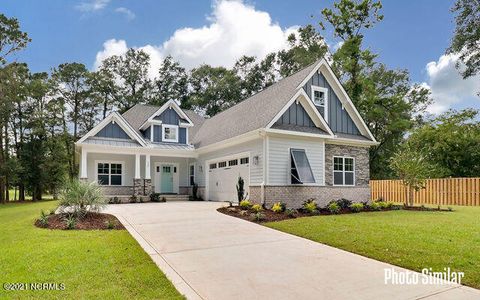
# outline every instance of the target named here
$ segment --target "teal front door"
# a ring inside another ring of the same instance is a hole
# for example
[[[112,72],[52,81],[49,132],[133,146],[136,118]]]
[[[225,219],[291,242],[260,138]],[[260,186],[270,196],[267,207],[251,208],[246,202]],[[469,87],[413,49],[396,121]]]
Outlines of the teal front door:
[[[169,165],[162,165],[161,168],[161,193],[173,193],[173,166]]]

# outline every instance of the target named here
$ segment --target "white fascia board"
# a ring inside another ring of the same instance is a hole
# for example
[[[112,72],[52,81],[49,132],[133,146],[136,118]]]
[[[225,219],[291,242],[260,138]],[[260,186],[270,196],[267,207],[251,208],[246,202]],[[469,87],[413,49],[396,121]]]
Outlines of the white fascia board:
[[[142,124],[140,128],[143,129],[145,125],[152,123],[153,120],[154,122],[154,118],[159,115],[167,109],[171,107],[172,108],[176,111],[179,116],[188,121],[188,123],[184,123],[182,124],[187,124],[191,126],[194,126],[193,122],[190,119],[183,111],[179,106],[174,100],[169,100],[163,105]]]
[[[98,153],[105,153],[109,154],[113,153],[118,154],[135,155],[135,154],[155,156],[170,157],[178,157],[197,158],[198,156],[195,149],[161,149],[150,147],[125,147],[105,145],[89,144],[83,144],[82,147],[89,152]]]
[[[264,129],[256,129],[251,131],[244,134],[240,135],[212,144],[196,149],[197,154],[204,154],[210,152],[219,150],[224,148],[233,146],[250,141],[261,138],[264,133]]]
[[[368,147],[379,145],[379,142],[375,141],[368,141],[351,139],[343,138],[327,138],[327,144],[347,145],[355,146]]]
[[[310,101],[308,96],[303,88],[298,90],[295,94],[288,102],[276,115],[268,124],[265,129],[270,129],[275,123],[289,108],[295,101],[299,101],[317,127],[321,128],[325,131],[333,138],[334,134],[328,125],[318,111],[314,105],[312,101]]]
[[[289,136],[300,137],[317,138],[321,139],[332,138],[332,136],[305,132],[292,131],[288,130],[277,129],[271,128],[269,128],[264,130],[267,134],[267,136],[274,135],[280,135],[285,136],[285,135]]]
[[[102,129],[112,121],[116,121],[119,126],[126,132],[129,137],[138,142],[145,147],[146,145],[145,141],[137,133],[128,123],[118,112],[112,112],[103,120],[82,137],[81,139],[76,142],[77,145],[81,144],[89,137],[93,137]]]

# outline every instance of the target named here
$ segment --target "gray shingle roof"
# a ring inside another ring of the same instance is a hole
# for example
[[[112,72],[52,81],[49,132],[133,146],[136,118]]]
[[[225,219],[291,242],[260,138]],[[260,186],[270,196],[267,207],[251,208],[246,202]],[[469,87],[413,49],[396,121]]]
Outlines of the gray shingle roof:
[[[137,104],[131,108],[124,113],[122,115],[127,122],[142,136],[142,135],[139,129],[149,117],[153,115],[160,107],[148,105],[146,105]]]
[[[191,110],[183,110],[190,120],[193,122],[194,126],[189,128],[188,130],[189,130],[188,134],[189,142],[192,142],[195,136],[205,121],[205,118],[204,118],[195,112]]]
[[[287,103],[294,95],[297,91],[297,87],[313,69],[317,63],[315,63],[294,74],[281,80],[262,91],[250,97],[236,105],[206,120],[194,137],[193,142],[196,148],[205,146],[249,132],[256,129],[264,128]]]

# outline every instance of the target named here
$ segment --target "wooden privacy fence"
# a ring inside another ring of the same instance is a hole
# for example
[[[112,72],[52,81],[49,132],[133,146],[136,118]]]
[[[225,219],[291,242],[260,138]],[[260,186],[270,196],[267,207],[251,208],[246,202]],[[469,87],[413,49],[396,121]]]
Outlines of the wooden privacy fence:
[[[453,178],[427,179],[425,188],[417,192],[413,192],[414,204],[454,205],[480,206],[480,177],[478,178]],[[402,184],[402,180],[370,180],[371,194],[371,199],[375,200],[381,197],[387,201],[400,202],[406,202],[408,198],[408,188]]]

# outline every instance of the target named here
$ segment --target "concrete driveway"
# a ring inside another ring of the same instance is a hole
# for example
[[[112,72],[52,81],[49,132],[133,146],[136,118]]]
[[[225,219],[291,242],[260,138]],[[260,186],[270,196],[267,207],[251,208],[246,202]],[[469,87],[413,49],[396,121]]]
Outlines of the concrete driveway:
[[[331,247],[258,225],[219,213],[215,210],[224,204],[216,202],[171,202],[167,203],[154,203],[111,205],[106,208],[107,212],[117,216],[133,236],[175,285],[179,291],[189,299],[389,299],[480,299],[480,291],[456,285],[398,285],[384,284],[384,269],[394,268],[400,272],[406,270]]]

